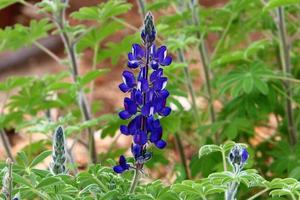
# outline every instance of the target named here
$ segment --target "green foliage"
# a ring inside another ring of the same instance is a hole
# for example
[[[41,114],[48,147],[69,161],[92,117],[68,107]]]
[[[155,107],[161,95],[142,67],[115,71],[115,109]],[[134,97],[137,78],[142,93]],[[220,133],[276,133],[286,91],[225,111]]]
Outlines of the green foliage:
[[[35,20],[31,21],[28,27],[18,24],[13,27],[8,27],[3,30],[0,30],[0,51],[9,50],[16,50],[22,47],[27,46],[39,39],[46,36],[48,31],[52,29],[53,25],[49,23],[49,20],[45,19],[43,19],[39,21],[35,21]]]
[[[292,5],[299,4],[300,2],[299,0],[270,0],[267,4],[264,9],[268,10],[271,9],[281,6]]]

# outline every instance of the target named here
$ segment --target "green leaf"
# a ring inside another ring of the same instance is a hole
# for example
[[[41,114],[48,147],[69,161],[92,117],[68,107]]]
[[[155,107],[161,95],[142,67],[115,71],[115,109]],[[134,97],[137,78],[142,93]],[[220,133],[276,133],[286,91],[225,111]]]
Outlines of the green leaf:
[[[51,186],[53,185],[62,183],[61,179],[60,179],[56,177],[47,177],[43,179],[36,187],[37,189]]]
[[[105,23],[99,28],[95,28],[90,31],[83,36],[77,44],[76,47],[79,52],[82,52],[84,49],[89,48],[95,48],[95,45],[100,45],[101,42],[109,36],[115,33],[119,30],[123,28],[123,27],[120,23],[116,22],[107,22],[109,23]]]
[[[290,191],[283,189],[274,189],[276,190],[272,190],[269,194],[269,195],[274,196],[282,196],[289,195],[292,193]]]
[[[200,158],[205,155],[207,155],[213,152],[221,151],[222,150],[219,146],[215,145],[205,145],[201,147],[199,151],[199,158]]]
[[[243,90],[246,91],[244,92],[248,94],[252,92],[253,86],[253,79],[250,73],[248,77],[247,75],[243,81]]]
[[[263,94],[266,95],[269,93],[269,89],[268,84],[261,80],[257,78],[254,78],[254,84],[257,89]]]
[[[80,86],[83,86],[89,83],[98,77],[105,74],[110,70],[108,69],[99,69],[91,71],[90,71],[84,75],[79,79],[79,82]]]
[[[23,177],[13,172],[13,181],[18,184],[28,186],[26,187],[33,188],[33,186]]]
[[[83,20],[98,20],[102,22],[110,18],[127,12],[131,9],[132,5],[122,0],[111,0],[106,3],[99,4],[98,6],[90,7],[86,7],[80,8],[80,10],[71,14],[72,17],[76,19]]]
[[[19,1],[17,0],[0,0],[0,9],[6,8],[7,7]]]
[[[256,41],[250,44],[250,46],[245,50],[244,55],[245,58],[249,58],[250,56],[255,54],[260,50],[266,49],[265,48],[269,43],[269,41],[265,39],[262,40]]]
[[[299,4],[300,2],[300,0],[270,0],[266,5],[264,8],[264,10],[267,10],[275,8],[281,6],[285,6],[295,4]]]
[[[238,61],[246,60],[245,56],[244,55],[244,51],[234,51],[236,52],[225,53],[223,54],[218,58],[212,61],[212,65],[213,67],[217,66],[221,66],[225,65]]]
[[[50,150],[46,150],[48,151],[45,151],[40,154],[36,157],[35,157],[29,166],[31,168],[35,166],[41,162],[45,160],[44,159],[51,155],[52,151]]]

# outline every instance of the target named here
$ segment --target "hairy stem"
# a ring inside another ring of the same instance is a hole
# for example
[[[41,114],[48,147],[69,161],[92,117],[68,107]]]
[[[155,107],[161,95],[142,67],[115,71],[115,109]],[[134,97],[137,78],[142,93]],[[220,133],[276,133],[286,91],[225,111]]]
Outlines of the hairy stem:
[[[222,153],[222,157],[223,167],[224,171],[227,171],[227,165],[226,160],[225,151],[223,148],[221,152]]]
[[[140,173],[138,168],[137,167],[134,171],[133,181],[132,179],[131,185],[129,190],[129,194],[135,193],[134,192],[135,190],[137,185],[138,185],[139,180],[140,176]]]
[[[4,130],[2,129],[0,129],[0,134],[3,145],[3,146],[8,157],[14,162],[15,162],[12,152],[10,142],[9,144],[9,140]]]
[[[188,168],[187,163],[186,157],[184,151],[182,143],[182,139],[181,139],[179,134],[177,132],[173,135],[175,136],[175,140],[177,148],[178,149],[182,164],[183,165],[186,176],[186,179],[189,179],[190,177]]]
[[[286,76],[291,73],[290,54],[290,48],[287,39],[287,35],[285,22],[284,13],[284,8],[280,6],[277,10],[278,20],[278,28],[280,43],[280,52],[282,69],[284,76],[288,77]],[[297,136],[296,129],[294,123],[294,119],[292,105],[290,98],[286,98],[286,107],[288,126],[288,131],[290,139],[290,143],[294,146],[297,142]],[[292,97],[292,91],[290,87],[290,83],[288,81],[284,81],[283,83],[288,97]]]
[[[66,50],[71,64],[72,70],[72,76],[74,83],[77,83],[78,75],[78,67],[75,50],[75,44],[71,42],[69,37],[65,31],[65,23],[64,12],[62,12],[60,16],[57,20],[56,23],[59,30],[60,31],[60,35],[64,44]],[[77,92],[77,98],[80,109],[83,116],[83,120],[88,122],[91,118],[90,107],[88,103],[85,95],[81,88]],[[88,139],[89,153],[90,159],[92,163],[96,163],[97,161],[97,155],[96,151],[95,144],[94,134],[91,128],[87,128],[88,132]]]
[[[236,182],[232,182],[229,186],[229,188],[226,192],[225,199],[228,200],[235,200],[235,196],[237,191],[238,184]]]
[[[7,199],[10,200],[14,197],[12,197],[13,184],[12,171],[12,167],[13,163],[11,159],[9,157],[6,162],[7,163],[8,171],[8,175],[7,179],[8,183]]]
[[[248,198],[247,200],[252,200],[256,199],[256,198],[269,190],[269,188],[264,188],[266,189],[262,190],[259,192]]]

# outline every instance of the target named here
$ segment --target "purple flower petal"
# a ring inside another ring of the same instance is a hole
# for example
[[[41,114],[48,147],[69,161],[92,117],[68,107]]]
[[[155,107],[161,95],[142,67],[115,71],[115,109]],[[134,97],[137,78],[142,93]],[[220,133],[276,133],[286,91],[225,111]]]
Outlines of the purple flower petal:
[[[134,136],[134,142],[137,144],[141,145],[145,145],[147,142],[147,135],[145,131],[143,131],[139,130]]]
[[[163,140],[160,140],[156,142],[155,145],[157,148],[162,149],[166,147],[167,143]]]
[[[165,99],[169,96],[169,92],[165,89],[163,90],[161,90],[160,93],[159,93],[162,98]]]
[[[157,79],[156,80],[153,84],[153,86],[154,90],[158,91],[162,90],[166,87],[167,83],[167,79],[168,80],[166,77],[162,77]]]
[[[160,69],[153,71],[151,75],[150,76],[150,81],[153,82],[159,78],[163,75],[163,69],[160,68]]]
[[[125,71],[122,73],[123,83],[126,84],[129,88],[133,88],[134,87],[136,83],[134,74],[133,73],[128,71]]]
[[[128,111],[124,110],[120,112],[119,113],[119,117],[124,120],[128,119],[132,116]]]
[[[121,173],[125,171],[120,165],[116,165],[118,166],[114,166],[113,169],[116,173]]]
[[[124,106],[126,111],[127,111],[132,115],[136,114],[137,110],[137,106],[134,101],[127,97],[124,99]]]
[[[155,106],[153,105],[147,104],[143,106],[141,111],[143,115],[147,117],[150,116],[154,115],[156,111],[155,108]]]
[[[132,145],[131,150],[131,151],[135,158],[140,156],[141,154],[142,149],[141,145],[136,144]]]
[[[128,127],[129,133],[132,135],[136,134],[136,132],[140,129],[141,125],[141,121],[142,117],[141,115],[138,115],[129,122]]]
[[[154,43],[150,48],[150,54],[153,58],[155,55],[156,50],[156,46]]]
[[[170,56],[166,56],[166,57],[160,64],[163,66],[167,66],[171,64],[172,62],[172,57]]]
[[[159,67],[159,63],[157,61],[153,60],[152,59],[151,64],[152,69],[157,70]]]
[[[158,141],[161,140],[162,134],[163,131],[161,127],[155,129],[151,132],[150,136],[150,140],[153,144],[154,143]]]
[[[136,59],[134,57],[131,51],[129,54],[128,52],[128,60],[131,61]]]
[[[125,83],[121,83],[119,86],[120,90],[125,93],[129,91],[130,89]]]
[[[121,133],[125,135],[130,135],[130,133],[128,127],[125,125],[121,125],[120,128]]]
[[[138,67],[139,65],[139,61],[135,60],[130,60],[132,61],[128,61],[127,66],[130,68],[134,69]]]
[[[167,107],[163,108],[162,110],[160,110],[159,114],[162,116],[168,116],[171,112],[171,108]]]
[[[245,163],[247,160],[249,156],[249,155],[248,151],[244,148],[243,147],[241,158],[242,156],[242,163]]]
[[[166,46],[162,46],[158,48],[156,53],[156,57],[158,58],[159,63],[162,63],[166,57],[167,55],[167,50]]]
[[[119,157],[119,165],[123,167],[123,168],[127,166],[126,158],[122,155]]]
[[[140,79],[137,84],[138,91],[139,90],[143,92],[146,92],[147,91],[149,87],[148,82],[146,79]]]
[[[143,55],[145,54],[143,48],[138,44],[133,44],[132,47],[132,53],[135,59],[140,59],[145,56]]]

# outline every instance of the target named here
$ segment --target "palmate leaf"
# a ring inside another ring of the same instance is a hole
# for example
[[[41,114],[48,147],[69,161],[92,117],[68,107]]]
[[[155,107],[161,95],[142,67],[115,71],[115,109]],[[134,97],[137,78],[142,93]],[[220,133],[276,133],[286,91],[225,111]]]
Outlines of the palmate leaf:
[[[100,43],[109,36],[113,34],[122,28],[124,27],[117,22],[108,22],[110,23],[105,23],[99,28],[95,28],[90,31],[83,36],[77,44],[76,47],[77,47],[77,51],[82,52],[84,49],[89,48],[94,48],[96,44],[97,45],[101,45],[98,43]]]
[[[4,29],[0,30],[0,51],[7,50],[16,50],[20,48],[31,44],[35,41],[41,38],[46,36],[48,31],[52,28],[52,26],[47,19],[43,19],[39,21],[33,20],[31,21],[28,27],[18,24],[13,27],[8,27]]]
[[[122,0],[111,0],[106,3],[103,3],[97,6],[91,7],[84,7],[79,10],[80,11],[74,12],[70,15],[75,19],[84,20],[95,20],[103,22],[111,17],[126,13],[127,12],[131,9],[132,5]]]
[[[98,54],[97,58],[97,62],[110,58],[113,65],[117,64],[118,60],[119,62],[120,57],[124,55],[124,52],[129,52],[133,43],[138,43],[140,40],[140,35],[141,34],[137,33],[133,35],[129,35],[122,39],[123,40],[117,43],[109,42],[105,44],[106,48],[101,49]]]
[[[221,152],[222,151],[221,147],[217,146],[219,145],[215,145],[211,144],[213,145],[205,145],[200,148],[199,153],[199,158],[204,157],[202,156],[207,155],[214,152],[219,152],[217,151]]]
[[[222,89],[220,91],[221,94],[227,92],[229,89],[233,98],[234,98],[238,96],[242,93],[248,94],[252,93],[255,89],[261,93],[265,95],[267,95],[269,91],[269,87],[267,83],[268,78],[266,78],[274,73],[271,71],[262,64],[260,63],[254,63],[248,66],[246,65],[239,67],[223,77],[220,81],[222,85]]]

